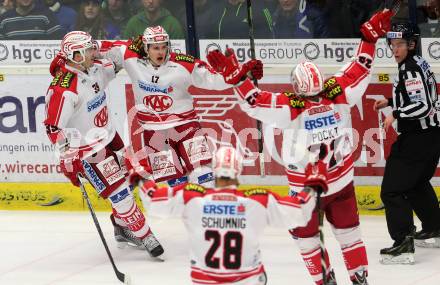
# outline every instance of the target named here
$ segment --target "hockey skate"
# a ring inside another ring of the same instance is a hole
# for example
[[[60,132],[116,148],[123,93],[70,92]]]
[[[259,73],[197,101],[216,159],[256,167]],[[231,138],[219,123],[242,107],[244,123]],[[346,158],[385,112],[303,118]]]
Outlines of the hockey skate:
[[[142,250],[145,250],[145,247],[143,245],[142,240],[136,237],[128,228],[118,225],[115,221],[113,214],[110,217],[111,220],[114,228],[114,233],[115,239],[117,243],[117,247],[121,249],[125,248],[128,245],[135,247]]]
[[[353,279],[352,280],[352,284],[355,285],[368,285],[367,278],[366,280],[367,274],[367,272],[365,271],[358,271],[360,272],[356,272]]]
[[[440,248],[440,230],[429,231],[421,230],[414,235],[414,241],[415,245],[419,247],[430,248]]]
[[[150,229],[148,234],[147,235],[142,241],[143,246],[144,246],[152,258],[159,259],[157,260],[164,261],[164,250],[160,243],[159,242]]]
[[[414,239],[413,235],[409,235],[399,244],[395,243],[392,247],[381,249],[380,252],[381,258],[380,263],[385,265],[392,264],[414,264],[415,262],[414,251],[415,253],[414,243]]]

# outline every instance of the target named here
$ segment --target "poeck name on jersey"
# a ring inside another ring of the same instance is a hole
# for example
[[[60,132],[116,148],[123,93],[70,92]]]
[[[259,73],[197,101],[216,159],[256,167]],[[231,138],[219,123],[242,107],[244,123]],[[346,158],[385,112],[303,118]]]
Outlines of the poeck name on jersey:
[[[104,103],[106,99],[106,95],[104,91],[97,96],[91,100],[87,102],[87,111],[90,112],[98,108]]]

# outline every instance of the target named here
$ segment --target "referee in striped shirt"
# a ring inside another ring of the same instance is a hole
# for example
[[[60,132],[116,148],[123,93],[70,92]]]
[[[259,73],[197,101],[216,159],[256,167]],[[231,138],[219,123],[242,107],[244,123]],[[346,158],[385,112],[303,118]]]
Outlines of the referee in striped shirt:
[[[397,120],[398,137],[391,147],[391,151],[387,159],[381,189],[381,198],[385,206],[385,212],[389,234],[394,241],[393,247],[381,249],[381,262],[386,264],[401,263],[414,263],[414,239],[417,245],[426,245],[425,239],[434,237],[438,237],[440,242],[440,211],[438,201],[430,180],[433,176],[438,165],[440,154],[440,101],[438,100],[436,80],[429,64],[421,57],[416,54],[416,49],[420,34],[417,27],[409,23],[395,23],[387,36],[388,43],[398,64],[398,74],[393,87],[393,98],[375,101],[374,107],[376,111],[390,105],[394,111],[384,120],[384,129],[388,130],[392,123]],[[415,233],[413,210],[422,222],[422,230]]]

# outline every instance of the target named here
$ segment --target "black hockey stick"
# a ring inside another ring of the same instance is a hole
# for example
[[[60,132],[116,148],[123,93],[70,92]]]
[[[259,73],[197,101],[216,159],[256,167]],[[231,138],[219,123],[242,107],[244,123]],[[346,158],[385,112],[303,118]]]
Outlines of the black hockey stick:
[[[89,197],[82,181],[83,177],[79,173],[77,176],[82,194],[87,204],[96,227],[102,242],[104,246],[111,263],[118,280],[125,284],[131,284],[130,277],[127,275],[119,271],[116,266],[102,231],[100,225],[93,208],[90,201]]]
[[[255,53],[255,48],[254,33],[252,13],[252,7],[251,0],[247,0],[247,19],[249,30],[250,49],[251,51],[251,58],[254,59],[256,58]],[[257,120],[257,129],[259,133],[258,136],[258,148],[260,164],[260,176],[263,177],[265,176],[265,168],[264,155],[263,134],[262,125],[261,121]],[[258,87],[258,82],[256,78],[253,78],[253,81],[254,85]]]

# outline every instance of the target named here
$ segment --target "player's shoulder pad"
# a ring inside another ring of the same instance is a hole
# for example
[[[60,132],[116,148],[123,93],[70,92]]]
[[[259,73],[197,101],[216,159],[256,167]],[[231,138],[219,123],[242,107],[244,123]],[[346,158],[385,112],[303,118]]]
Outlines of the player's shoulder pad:
[[[289,103],[292,108],[304,108],[305,106],[305,101],[303,97],[299,96],[294,93],[290,92],[283,92],[282,94],[286,96],[289,100]]]
[[[68,71],[64,70],[63,72],[58,72],[54,78],[53,79],[50,85],[53,87],[58,87],[64,89],[72,89],[76,88],[77,75],[75,73]]]
[[[207,193],[206,192],[206,188],[200,185],[191,183],[187,183],[183,189],[184,191],[188,191],[197,192],[203,194]]]
[[[259,195],[267,196],[269,193],[270,192],[266,189],[260,188],[254,188],[252,189],[245,190],[244,189],[243,194],[245,197],[250,197],[254,196]]]
[[[343,90],[341,86],[338,82],[337,78],[334,76],[333,76],[324,81],[324,91],[323,96],[331,100],[334,100],[335,98],[343,93]]]

